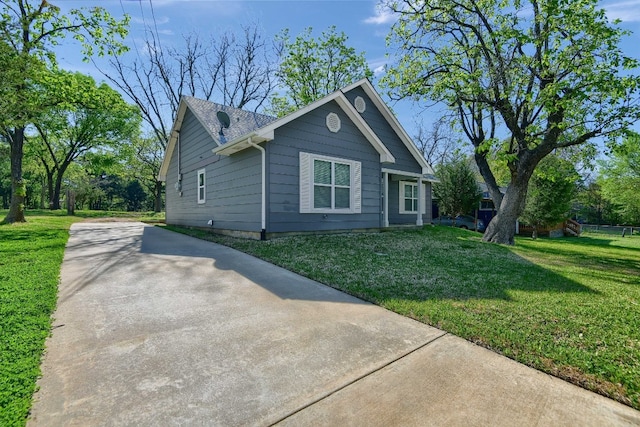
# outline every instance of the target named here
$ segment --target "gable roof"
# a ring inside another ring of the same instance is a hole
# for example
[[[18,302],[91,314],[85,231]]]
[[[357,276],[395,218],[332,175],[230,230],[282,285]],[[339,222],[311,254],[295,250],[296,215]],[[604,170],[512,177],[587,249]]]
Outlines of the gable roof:
[[[189,96],[184,96],[182,99],[188,106],[192,112],[209,133],[217,144],[222,146],[225,142],[220,140],[220,135],[221,125],[216,115],[220,111],[227,113],[230,119],[230,126],[222,131],[227,142],[247,134],[268,124],[276,120],[275,117],[252,112],[223,105]]]
[[[245,149],[251,146],[251,143],[259,143],[272,140],[274,136],[275,129],[279,128],[313,110],[334,100],[358,128],[375,149],[380,155],[380,161],[387,163],[395,163],[395,159],[391,153],[375,133],[364,120],[347,99],[342,91],[337,91],[310,104],[305,107],[272,122],[264,127],[230,141],[228,143],[213,149],[214,154],[229,155]]]
[[[158,178],[161,182],[165,180],[169,165],[187,109],[191,111],[207,132],[211,137],[217,146],[224,144],[220,137],[220,131],[222,127],[217,117],[217,113],[222,111],[228,114],[231,123],[229,127],[223,130],[224,137],[227,141],[235,139],[242,135],[248,134],[276,120],[275,117],[260,114],[219,104],[190,96],[182,96],[179,105],[175,121],[170,134],[170,138],[166,148],[164,159],[158,174]]]
[[[393,113],[382,99],[369,80],[365,78],[342,89],[342,92],[348,92],[360,86],[372,101],[409,151],[422,168],[422,174],[433,176],[435,173],[433,169],[416,146],[412,139],[406,132]]]
[[[422,174],[433,175],[433,170],[386,104],[378,94],[369,80],[365,78],[346,87],[330,94],[294,112],[279,119],[273,117],[229,107],[192,97],[182,97],[167,149],[158,176],[158,180],[165,181],[169,165],[187,107],[193,113],[218,146],[211,151],[218,155],[230,155],[248,148],[255,144],[273,140],[276,129],[329,102],[335,101],[379,154],[381,163],[395,163],[395,158],[368,124],[346,98],[345,93],[361,86],[414,158],[422,168]],[[226,141],[220,141],[219,133],[221,126],[216,116],[219,111],[225,111],[230,117],[231,125],[223,131]]]

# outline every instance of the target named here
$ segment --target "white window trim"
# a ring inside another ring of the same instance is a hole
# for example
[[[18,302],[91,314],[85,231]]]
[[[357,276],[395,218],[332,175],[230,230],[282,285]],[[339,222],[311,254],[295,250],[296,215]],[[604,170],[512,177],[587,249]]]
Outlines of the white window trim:
[[[309,153],[300,152],[300,213],[352,214],[361,213],[361,162],[345,159]],[[313,208],[314,194],[314,160],[329,161],[327,162],[346,164],[350,166],[350,208],[346,209],[326,208]]]
[[[417,211],[409,211],[405,210],[405,203],[404,190],[406,185],[416,186],[419,184],[415,181],[399,181],[399,191],[398,195],[399,213],[402,214],[417,214]],[[425,195],[426,190],[424,181],[422,184],[422,191],[418,191],[418,196],[421,200],[422,210],[422,214],[426,214]],[[418,204],[420,205],[420,201]]]
[[[196,183],[197,195],[197,203],[200,204],[204,204],[206,201],[206,169],[201,169],[197,171],[197,179]],[[202,199],[200,196],[200,188],[204,189]],[[203,178],[202,180],[203,184],[201,186],[200,183],[200,176],[204,177]]]

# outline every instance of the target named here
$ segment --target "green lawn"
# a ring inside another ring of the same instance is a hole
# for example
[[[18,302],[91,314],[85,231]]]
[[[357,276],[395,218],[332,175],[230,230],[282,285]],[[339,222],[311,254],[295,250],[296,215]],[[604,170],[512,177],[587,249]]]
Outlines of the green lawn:
[[[292,237],[263,242],[213,236],[205,232],[181,230],[242,250],[405,315],[436,326],[542,370],[551,373],[640,409],[640,237],[593,236],[576,239],[518,239],[514,248],[480,243],[480,234],[458,229],[428,226],[421,230],[365,234]],[[25,424],[39,371],[40,360],[55,306],[60,267],[70,224],[85,217],[122,215],[106,213],[79,212],[77,217],[65,217],[62,212],[30,212],[26,224],[0,225],[0,426],[21,426]],[[161,221],[163,216],[145,214],[134,219]]]
[[[478,233],[453,228],[428,226],[421,230],[387,232],[376,234],[332,235],[283,238],[265,242],[244,240],[212,235],[202,231],[171,228],[230,246],[385,307],[398,313],[438,327],[524,363],[640,409],[640,237],[589,236],[564,239],[518,239],[515,248],[482,243]]]
[[[29,217],[26,224],[0,225],[0,426],[21,426],[25,424],[37,378],[40,372],[40,360],[44,347],[44,341],[49,334],[51,323],[51,314],[55,308],[60,268],[66,243],[68,238],[68,229],[75,219],[61,216]]]
[[[75,217],[65,216],[65,211],[27,211],[27,223],[17,224],[0,224],[0,426],[24,426],[26,421],[37,379],[40,373],[40,362],[46,338],[50,332],[52,311],[55,309],[60,271],[65,246],[69,236],[68,229],[72,223],[87,218],[127,218],[154,222],[164,220],[164,214],[91,211],[77,211]],[[0,210],[0,221],[8,211]]]

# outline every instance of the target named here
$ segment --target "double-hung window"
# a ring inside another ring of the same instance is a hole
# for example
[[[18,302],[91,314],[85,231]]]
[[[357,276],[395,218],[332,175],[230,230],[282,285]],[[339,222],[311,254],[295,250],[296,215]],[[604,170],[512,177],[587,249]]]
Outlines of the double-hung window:
[[[360,162],[306,153],[300,153],[300,213],[359,213],[361,209],[360,196],[361,188],[361,166]]]
[[[205,169],[200,169],[197,173],[197,204],[204,204],[206,201],[206,176]]]
[[[422,197],[423,213],[426,212],[424,201],[424,190],[420,193],[417,182],[400,181],[399,190],[399,214],[417,214],[418,210],[418,198]]]

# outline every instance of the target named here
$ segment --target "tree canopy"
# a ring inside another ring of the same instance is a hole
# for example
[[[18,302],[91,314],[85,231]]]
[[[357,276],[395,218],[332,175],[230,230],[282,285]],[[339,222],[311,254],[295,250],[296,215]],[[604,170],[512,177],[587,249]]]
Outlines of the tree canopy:
[[[498,210],[497,216],[489,224],[483,239],[491,242],[513,244],[516,220],[524,208],[529,179],[540,160],[558,148],[581,145],[596,137],[619,138],[640,116],[638,62],[621,51],[619,43],[627,33],[614,23],[610,23],[596,0],[554,1],[548,0],[404,0],[387,2],[387,6],[399,16],[388,39],[389,44],[397,49],[397,62],[390,66],[384,80],[394,97],[445,103],[457,116],[457,123],[475,150],[475,160]],[[493,149],[505,159],[511,180],[503,197],[486,157]]]
[[[72,9],[68,15],[60,14],[60,9],[50,4],[45,0],[0,0],[0,59],[11,58],[9,80],[0,84],[0,93],[8,92],[14,94],[15,108],[8,110],[13,113],[0,119],[1,131],[10,144],[12,194],[10,208],[4,222],[24,222],[24,203],[26,190],[22,175],[22,165],[26,126],[41,112],[43,106],[33,100],[30,94],[30,85],[34,79],[34,69],[39,69],[43,63],[55,65],[55,57],[52,48],[63,37],[71,35],[82,44],[82,53],[86,56],[120,53],[127,48],[119,41],[127,34],[128,17],[121,21],[114,19],[104,8],[94,7],[87,9]]]
[[[553,226],[568,219],[573,197],[576,191],[576,184],[579,178],[573,163],[552,154],[542,159],[534,172],[530,181],[525,208],[521,216],[524,222],[534,227],[534,237],[537,237],[537,227]]]
[[[603,196],[620,216],[620,220],[627,224],[635,225],[640,224],[640,135],[633,135],[626,139],[620,146],[613,150],[609,158],[601,162],[601,174],[598,181],[601,187]]]
[[[436,197],[441,213],[456,216],[460,214],[467,214],[477,207],[481,199],[482,194],[479,188],[475,174],[469,165],[467,159],[462,158],[458,158],[446,163],[439,165],[436,172],[439,181],[433,185],[434,196]]]
[[[59,203],[62,181],[65,173],[70,164],[80,157],[92,150],[118,149],[118,147],[134,140],[139,130],[141,121],[137,108],[129,105],[123,100],[121,94],[104,83],[97,85],[93,78],[79,73],[72,73],[60,70],[54,70],[50,79],[45,79],[38,85],[44,99],[50,97],[53,92],[62,97],[33,122],[38,134],[31,142],[31,150],[45,169],[47,178],[49,205],[51,209],[60,209]]]
[[[313,27],[309,27],[294,39],[290,37],[288,29],[283,30],[278,36],[281,46],[279,69],[276,74],[280,85],[284,90],[284,95],[277,94],[272,97],[269,113],[280,116],[301,108],[326,95],[363,78],[372,78],[373,73],[368,66],[363,52],[358,53],[354,48],[347,45],[348,38],[344,32],[338,33],[334,25],[315,39],[312,35]]]

